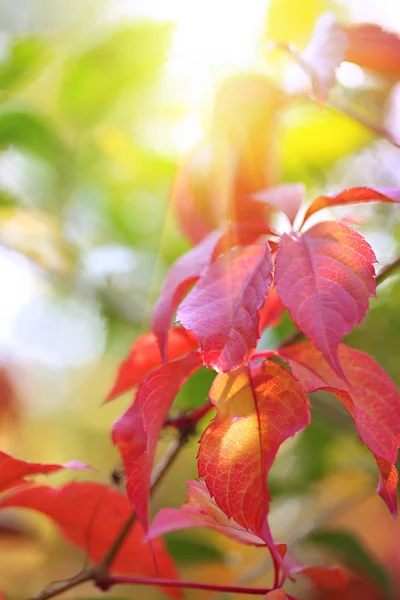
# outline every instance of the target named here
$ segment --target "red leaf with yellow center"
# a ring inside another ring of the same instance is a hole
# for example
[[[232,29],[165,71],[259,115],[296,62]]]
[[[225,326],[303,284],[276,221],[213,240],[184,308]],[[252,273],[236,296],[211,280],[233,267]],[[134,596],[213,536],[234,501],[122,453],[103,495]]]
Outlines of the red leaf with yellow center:
[[[258,311],[263,305],[271,280],[272,267],[270,250],[268,244],[256,244],[241,248],[234,249],[218,258],[207,270],[179,307],[177,317],[186,329],[193,331],[199,341],[205,365],[220,372],[229,371],[247,363],[254,351],[259,337],[259,320]]]
[[[147,532],[148,524],[148,511],[151,474],[156,450],[157,442],[169,410],[180,388],[191,374],[201,367],[201,358],[198,352],[193,352],[180,359],[166,364],[151,372],[143,381],[138,390],[136,398],[132,405],[114,424],[112,430],[112,438],[114,445],[118,447],[122,458],[127,479],[126,485],[128,497],[134,507],[138,518],[143,527]]]
[[[370,246],[360,234],[342,223],[329,221],[318,224],[303,234],[286,234],[281,238],[276,256],[274,281],[278,293],[283,303],[287,307],[294,322],[323,354],[336,373],[343,377],[343,371],[338,356],[338,347],[343,337],[362,321],[369,307],[369,298],[376,296],[375,272],[373,264],[376,258]]]
[[[121,362],[116,379],[113,386],[106,399],[108,401],[136,387],[144,378],[150,372],[162,364],[162,359],[159,346],[158,341],[154,333],[146,333],[139,337],[133,344],[127,358]],[[174,327],[169,330],[168,335],[168,361],[171,361],[188,353],[198,347],[198,342],[194,335],[181,327]]]
[[[397,514],[397,498],[398,474],[394,466],[400,445],[400,395],[394,383],[372,357],[360,351],[348,347],[342,344],[339,349],[339,356],[348,385],[338,377],[319,351],[309,341],[280,349],[279,356],[289,364],[294,374],[309,392],[321,389],[332,392],[342,403],[353,418],[361,440],[373,453],[377,462],[380,479],[378,491],[393,515]]]
[[[280,445],[287,439],[308,425],[310,418],[308,397],[303,388],[285,368],[266,360],[261,364],[241,368],[231,373],[217,375],[210,390],[210,397],[218,412],[201,437],[198,455],[199,475],[204,478],[210,495],[225,514],[246,529],[251,531],[269,543],[266,520],[270,498],[267,486],[267,475]]]
[[[0,508],[18,507],[31,509],[51,518],[68,541],[86,552],[94,563],[101,562],[132,513],[132,508],[126,496],[103,484],[91,482],[72,482],[58,488],[46,486],[36,486],[16,491],[0,500]],[[112,565],[112,572],[120,574],[138,574],[176,579],[178,574],[176,567],[172,559],[168,554],[161,539],[153,539],[150,547],[140,524],[136,523],[128,534]],[[174,597],[181,597],[180,590],[169,590],[169,594]]]

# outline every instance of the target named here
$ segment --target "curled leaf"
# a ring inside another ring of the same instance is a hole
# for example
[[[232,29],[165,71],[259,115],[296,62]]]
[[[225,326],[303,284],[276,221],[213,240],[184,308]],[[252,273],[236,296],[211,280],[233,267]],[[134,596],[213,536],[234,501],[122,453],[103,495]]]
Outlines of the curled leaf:
[[[191,374],[201,367],[201,358],[197,352],[193,352],[177,360],[166,364],[151,372],[143,381],[138,390],[135,401],[128,409],[114,424],[112,430],[112,441],[118,448],[122,457],[127,481],[126,485],[128,497],[134,508],[141,524],[146,532],[148,528],[148,511],[151,475],[158,439],[164,424],[166,417],[174,399],[180,388]]]
[[[306,222],[310,216],[323,209],[343,205],[376,202],[380,201],[393,203],[400,202],[400,187],[352,187],[331,196],[321,196],[314,200],[307,210],[303,222]]]

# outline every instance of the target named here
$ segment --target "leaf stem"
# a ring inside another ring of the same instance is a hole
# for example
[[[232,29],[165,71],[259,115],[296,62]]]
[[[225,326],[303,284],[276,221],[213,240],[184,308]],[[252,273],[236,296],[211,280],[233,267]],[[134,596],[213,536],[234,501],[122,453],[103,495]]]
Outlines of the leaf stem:
[[[131,577],[122,576],[120,577],[110,577],[101,582],[101,589],[107,590],[111,586],[118,584],[151,585],[166,587],[193,589],[230,593],[238,593],[254,595],[265,595],[271,591],[271,588],[258,588],[212,584],[181,580],[174,580],[157,578]]]

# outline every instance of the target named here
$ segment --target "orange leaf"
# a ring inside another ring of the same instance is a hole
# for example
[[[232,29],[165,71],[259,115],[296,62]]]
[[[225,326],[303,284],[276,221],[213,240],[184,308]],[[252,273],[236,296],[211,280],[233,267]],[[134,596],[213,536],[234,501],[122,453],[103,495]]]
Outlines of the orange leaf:
[[[107,396],[106,401],[111,400],[124,393],[136,387],[144,378],[149,373],[154,369],[162,364],[162,359],[159,346],[158,341],[154,333],[146,333],[141,336],[133,343],[128,356],[125,360],[121,362],[118,372],[117,377],[111,390]],[[174,360],[190,352],[198,347],[198,342],[194,335],[181,327],[174,327],[169,330],[168,335],[168,361]]]
[[[310,418],[307,394],[291,374],[282,366],[266,361],[259,365],[240,368],[228,374],[221,374],[216,377],[210,391],[210,398],[217,409],[217,415],[202,435],[198,455],[199,475],[204,478],[210,494],[224,513],[246,529],[251,531],[266,541],[267,514],[270,497],[266,481],[268,472],[281,444],[298,431],[308,425]]]

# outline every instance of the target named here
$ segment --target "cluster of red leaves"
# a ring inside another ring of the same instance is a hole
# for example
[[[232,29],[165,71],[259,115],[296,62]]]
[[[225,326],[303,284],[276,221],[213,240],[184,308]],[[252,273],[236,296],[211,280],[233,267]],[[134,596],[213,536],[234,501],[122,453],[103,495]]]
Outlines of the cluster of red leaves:
[[[324,221],[307,229],[308,219],[323,208],[344,204],[375,201],[399,202],[399,189],[352,188],[334,196],[319,197],[309,207],[298,228],[282,234],[271,250],[271,233],[247,222],[225,231],[212,232],[173,265],[153,313],[153,332],[136,341],[127,360],[123,363],[109,398],[138,385],[135,401],[114,425],[112,437],[122,456],[127,477],[127,493],[144,529],[148,531],[148,503],[151,473],[157,440],[177,392],[189,376],[202,365],[218,372],[208,396],[218,412],[200,437],[198,457],[199,480],[190,482],[188,496],[181,509],[164,509],[156,516],[149,533],[150,537],[186,527],[209,527],[243,543],[269,547],[276,569],[276,584],[280,586],[295,573],[272,538],[268,522],[269,496],[267,476],[280,445],[310,423],[308,393],[321,389],[333,392],[352,416],[361,439],[375,456],[380,476],[379,492],[395,516],[397,509],[397,473],[394,465],[400,440],[400,396],[392,382],[371,357],[341,344],[342,338],[361,322],[368,310],[369,298],[375,296],[375,256],[365,238],[342,222]],[[276,322],[286,308],[297,327],[308,337],[309,341],[279,350],[256,352],[257,343],[264,328]],[[310,568],[319,583],[345,585],[343,571]],[[283,209],[295,221],[303,194],[293,185],[291,199],[285,186]],[[273,197],[270,209],[280,208],[278,186],[262,196],[263,204]],[[292,371],[272,361],[276,356],[287,363]],[[170,327],[174,313],[181,326]],[[140,370],[134,368],[140,359]]]
[[[28,463],[0,453],[0,507],[26,507],[49,516],[69,541],[84,550],[95,563],[101,561],[134,508],[138,520],[126,538],[113,566],[114,573],[177,578],[176,568],[159,537],[167,532],[188,527],[210,527],[241,543],[268,547],[275,567],[275,585],[267,600],[293,600],[282,587],[286,579],[302,572],[319,587],[344,588],[348,573],[340,567],[303,567],[273,539],[268,522],[269,503],[268,474],[281,444],[311,423],[308,394],[317,390],[331,391],[351,414],[362,443],[366,444],[376,459],[379,473],[378,491],[394,516],[397,512],[397,472],[394,465],[400,443],[400,396],[393,383],[373,358],[340,342],[364,318],[376,289],[373,251],[364,238],[344,222],[326,221],[308,227],[310,216],[327,207],[373,201],[400,202],[400,190],[359,187],[315,199],[302,216],[301,209],[305,192],[302,184],[275,186],[272,173],[265,169],[274,153],[265,144],[265,138],[273,139],[271,114],[283,100],[262,75],[231,78],[216,99],[214,140],[195,149],[181,168],[171,194],[184,232],[195,246],[172,266],[152,315],[152,330],[135,341],[127,358],[123,361],[107,401],[137,388],[133,403],[112,427],[112,441],[121,453],[127,479],[127,496],[100,483],[73,482],[58,488],[31,483],[26,476],[52,473],[63,468],[86,469],[80,462],[63,465]],[[188,482],[188,496],[181,509],[163,508],[149,528],[148,512],[152,470],[158,439],[176,395],[187,379],[203,365],[218,372],[208,396],[217,413],[201,435],[198,456],[198,480]],[[319,103],[325,101],[335,80],[335,68],[345,59],[389,77],[400,78],[400,39],[372,25],[341,27],[327,14],[317,24],[308,48],[296,57],[309,76]],[[257,352],[257,343],[265,328],[277,324],[286,310],[308,341],[279,349]],[[281,234],[273,229],[270,216],[277,210],[286,215],[291,231]],[[289,368],[277,364],[273,359],[280,358]],[[178,325],[170,327],[175,314]]]

